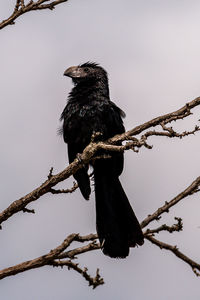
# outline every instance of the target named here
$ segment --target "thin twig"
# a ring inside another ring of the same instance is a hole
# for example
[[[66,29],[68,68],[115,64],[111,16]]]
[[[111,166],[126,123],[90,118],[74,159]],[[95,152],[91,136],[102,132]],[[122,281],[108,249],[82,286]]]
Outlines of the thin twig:
[[[175,220],[177,220],[177,223],[172,225],[173,226],[169,226],[165,224],[163,224],[160,226],[154,229],[146,229],[145,233],[143,234],[146,235],[150,235],[148,234],[154,235],[156,233],[160,233],[162,231],[168,231],[169,233],[173,233],[175,231],[179,232],[180,231],[184,228],[183,227],[182,219],[180,218],[175,217]]]
[[[35,214],[35,210],[33,209],[24,208],[22,211],[25,212]]]
[[[152,127],[154,127],[161,124],[162,121],[166,124],[176,120],[183,119],[190,115],[192,113],[189,113],[191,109],[195,108],[196,106],[200,105],[200,97],[198,97],[193,100],[187,103],[181,108],[171,113],[166,114],[155,118],[150,121],[149,121],[137,126],[134,128],[121,135],[115,136],[115,137],[108,140],[111,144],[116,142],[125,140],[125,137],[129,136],[133,136],[137,135],[146,130]]]
[[[160,241],[156,239],[153,236],[147,235],[144,237],[151,242],[156,245],[161,249],[165,249],[170,251],[180,259],[182,260],[189,265],[192,269],[196,276],[200,276],[200,264],[195,262],[180,251],[179,250],[176,245],[174,246],[171,245]]]
[[[91,277],[87,271],[89,270],[86,267],[83,269],[80,268],[78,263],[75,263],[70,260],[66,260],[60,261],[55,260],[49,263],[49,265],[50,265],[63,268],[65,266],[67,266],[69,270],[72,269],[79,273],[80,274],[84,277],[87,282],[88,280],[89,286],[92,286],[94,290],[97,286],[104,284],[104,279],[100,276],[99,271],[99,269],[97,269],[95,277]]]
[[[29,1],[29,3],[25,5],[24,2],[24,0],[17,0],[12,14],[6,19],[1,22],[0,23],[0,29],[2,29],[7,26],[9,25],[13,25],[15,24],[15,20],[25,13],[36,10],[41,10],[48,9],[53,10],[56,6],[60,4],[69,1],[67,0],[59,0],[51,1],[47,0]]]
[[[165,212],[168,212],[171,207],[175,205],[181,200],[188,196],[192,195],[195,191],[197,191],[200,185],[200,177],[199,175],[192,183],[192,184],[187,187],[184,191],[179,194],[174,198],[170,201],[165,203],[162,207],[158,208],[155,212],[150,215],[144,220],[142,221],[141,226],[143,228],[147,226],[148,224],[154,220],[157,220],[159,216]]]
[[[73,184],[72,188],[68,189],[54,189],[52,188],[48,191],[51,192],[53,194],[60,194],[71,193],[75,191],[78,187],[78,184],[75,182],[73,182]]]

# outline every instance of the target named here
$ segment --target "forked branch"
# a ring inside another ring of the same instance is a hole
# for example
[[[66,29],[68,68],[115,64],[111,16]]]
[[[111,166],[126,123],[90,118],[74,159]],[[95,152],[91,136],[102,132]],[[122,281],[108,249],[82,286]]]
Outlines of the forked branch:
[[[19,211],[34,213],[34,209],[28,209],[27,205],[32,202],[38,200],[43,194],[50,193],[56,194],[61,193],[73,193],[78,187],[77,183],[73,184],[72,188],[68,189],[53,189],[57,184],[73,175],[79,169],[86,165],[92,161],[103,157],[98,155],[98,151],[102,149],[110,151],[123,151],[131,149],[137,153],[141,147],[145,147],[151,150],[152,146],[148,144],[148,138],[152,136],[162,136],[172,138],[181,138],[195,133],[199,131],[199,127],[195,126],[194,130],[181,133],[177,133],[172,126],[168,128],[167,124],[177,120],[183,119],[190,115],[192,109],[200,104],[200,98],[196,98],[176,111],[153,119],[132,129],[120,135],[117,135],[107,141],[103,142],[97,139],[98,134],[94,134],[90,144],[86,147],[81,155],[77,158],[63,171],[53,176],[53,167],[49,172],[47,180],[37,188],[25,196],[14,202],[0,214],[0,225]],[[97,234],[91,234],[83,237],[78,234],[71,234],[57,247],[46,254],[39,257],[8,268],[0,271],[0,279],[23,272],[30,269],[37,268],[47,265],[59,267],[66,267],[74,270],[83,276],[88,283],[94,288],[104,283],[103,278],[100,277],[98,268],[94,277],[89,274],[87,268],[81,268],[78,264],[73,261],[78,255],[99,249],[101,246],[97,242]],[[147,229],[144,233],[145,238],[159,247],[170,251],[189,265],[198,277],[200,270],[200,265],[185,255],[176,247],[162,242],[154,238],[154,234],[158,234],[163,231],[173,232],[182,230],[182,218],[176,218],[177,223],[171,226],[164,224],[154,229]],[[144,228],[152,222],[160,219],[161,215],[166,212],[180,201],[200,191],[200,177],[197,177],[185,190],[159,208],[153,213],[145,218],[141,223],[141,227]],[[74,241],[87,243],[80,247],[76,247],[70,250],[68,248]],[[17,11],[24,6],[24,1],[17,1],[15,9]],[[152,130],[152,127],[160,125],[163,131]],[[102,158],[109,159],[109,154]],[[46,1],[39,0],[40,4]],[[118,145],[120,141],[124,144]]]
[[[137,152],[141,147],[145,147],[151,150],[152,146],[147,145],[147,138],[153,135],[152,131],[147,132],[143,133],[141,137],[137,138],[135,137],[144,131],[152,127],[159,125],[163,126],[170,122],[185,118],[186,117],[191,114],[191,109],[199,105],[200,105],[200,97],[199,97],[188,103],[178,110],[174,112],[155,118],[147,122],[136,127],[131,130],[119,135],[117,135],[105,142],[99,141],[93,141],[86,147],[81,155],[77,158],[65,169],[61,172],[55,175],[52,174],[52,169],[48,177],[48,179],[40,186],[25,196],[17,200],[10,204],[10,206],[0,213],[0,225],[9,218],[18,212],[24,210],[28,204],[39,199],[43,195],[50,192],[53,193],[57,193],[53,188],[54,186],[68,178],[72,175],[79,169],[88,164],[91,160],[95,159],[95,156],[98,150],[102,149],[110,151],[123,151],[131,149]],[[182,135],[180,134],[175,135],[174,133],[169,137],[178,137],[178,138],[186,136],[187,134]],[[193,134],[199,130],[198,125],[192,132],[188,132],[188,134]],[[119,142],[125,142],[125,145],[120,146],[115,144]],[[72,187],[72,191],[76,189],[76,186]],[[166,136],[165,131],[162,131],[165,133],[162,135]],[[65,191],[70,193],[70,190]],[[199,182],[199,179],[196,180]],[[187,191],[185,191],[187,195]]]
[[[26,5],[24,0],[16,0],[16,1],[12,14],[6,19],[0,22],[0,29],[2,29],[7,26],[9,25],[13,25],[15,24],[15,20],[21,16],[22,15],[31,11],[48,9],[53,10],[56,6],[60,4],[69,1],[67,0],[54,0],[56,1],[48,0],[38,0],[36,1],[30,0]]]

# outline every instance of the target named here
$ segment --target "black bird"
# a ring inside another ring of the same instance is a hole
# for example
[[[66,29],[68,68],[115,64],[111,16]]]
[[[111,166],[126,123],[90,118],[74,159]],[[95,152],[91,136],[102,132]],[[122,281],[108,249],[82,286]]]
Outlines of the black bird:
[[[100,132],[102,141],[114,136],[114,135],[123,133],[125,130],[123,124],[122,117],[125,117],[125,113],[110,100],[109,93],[108,78],[107,73],[102,67],[95,63],[88,62],[81,65],[68,68],[64,73],[65,76],[71,77],[74,84],[73,88],[69,94],[67,104],[62,113],[61,118],[63,121],[63,129],[62,127],[64,141],[68,144],[68,154],[70,163],[76,158],[77,154],[82,153],[85,147],[90,143],[93,132]],[[97,231],[103,253],[114,258],[125,258],[129,253],[129,247],[134,247],[143,244],[144,238],[138,221],[133,211],[126,195],[119,180],[119,177],[123,169],[123,153],[119,152],[105,152],[112,157],[105,159],[98,159],[93,162],[95,188],[96,208],[96,221]],[[85,199],[89,199],[91,191],[88,173],[88,166],[77,171],[74,176],[78,183],[81,193]],[[106,153],[101,150],[100,155]]]

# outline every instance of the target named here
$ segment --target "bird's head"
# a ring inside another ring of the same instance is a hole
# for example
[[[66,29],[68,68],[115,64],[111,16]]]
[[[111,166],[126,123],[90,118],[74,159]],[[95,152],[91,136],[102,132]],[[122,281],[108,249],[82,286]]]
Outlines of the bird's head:
[[[72,78],[72,79],[74,83],[87,82],[95,82],[103,80],[103,81],[107,81],[107,72],[100,66],[96,63],[92,62],[87,62],[81,65],[69,67],[64,73],[64,76],[68,76],[68,77]]]

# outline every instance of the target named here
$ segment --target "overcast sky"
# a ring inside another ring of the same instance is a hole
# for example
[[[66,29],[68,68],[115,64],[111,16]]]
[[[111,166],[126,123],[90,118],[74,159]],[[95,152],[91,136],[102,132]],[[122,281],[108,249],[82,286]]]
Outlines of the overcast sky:
[[[200,0],[170,0],[166,1],[154,0],[128,0],[124,1],[112,0],[72,0],[59,6],[53,11],[44,11],[29,13],[19,18],[14,26],[5,27],[0,33],[0,80],[1,84],[0,95],[1,106],[0,113],[1,159],[0,158],[1,210],[42,183],[47,177],[50,167],[54,166],[54,173],[63,170],[68,164],[65,144],[57,134],[60,115],[65,105],[68,93],[72,87],[70,79],[62,76],[66,68],[89,60],[99,62],[109,73],[111,99],[126,112],[125,127],[129,129],[162,114],[176,110],[200,94]],[[26,272],[0,281],[2,300],[18,299],[22,300],[109,299],[163,300],[174,299],[179,300],[200,299],[200,279],[193,274],[191,268],[176,258],[172,254],[160,249],[146,241],[143,247],[131,250],[130,256],[124,260],[110,259],[98,251],[80,256],[81,267],[87,266],[93,275],[98,266],[106,284],[93,291],[80,275],[75,272],[47,267]],[[172,140],[164,138],[155,138],[150,141],[154,146],[152,150],[143,150],[138,154],[130,152],[125,155],[125,169],[121,178],[125,190],[140,221],[184,189],[199,175],[200,133],[181,140]],[[75,194],[56,196],[47,195],[28,207],[36,210],[36,215],[19,213],[3,224],[1,235],[1,255],[0,264],[2,268],[39,256],[60,244],[67,235],[73,232],[84,234],[95,232],[95,219],[94,194],[87,203],[77,190]],[[183,201],[159,222],[172,224],[175,216],[183,217],[184,231],[179,233],[159,235],[161,240],[177,245],[187,255],[200,262],[200,207],[199,194]],[[180,130],[191,130],[200,117],[200,109],[194,109],[194,115],[187,120],[178,122],[175,127]],[[0,18],[5,19],[11,12],[14,1],[0,0]],[[62,187],[71,187],[71,182],[63,182]]]

